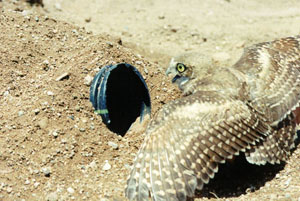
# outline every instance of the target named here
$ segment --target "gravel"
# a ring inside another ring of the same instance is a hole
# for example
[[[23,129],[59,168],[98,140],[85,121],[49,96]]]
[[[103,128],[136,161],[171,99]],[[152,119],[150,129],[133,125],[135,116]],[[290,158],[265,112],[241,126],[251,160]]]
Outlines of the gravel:
[[[87,75],[84,79],[84,84],[88,86],[90,86],[91,83],[93,79],[93,77],[89,75]]]
[[[58,196],[56,192],[52,192],[48,194],[46,198],[47,201],[57,201],[58,200]]]
[[[105,160],[105,164],[103,165],[102,170],[106,171],[111,169],[111,165],[109,164],[108,160]]]
[[[40,110],[38,108],[34,110],[33,111],[35,115],[39,114]]]
[[[59,81],[69,78],[69,75],[71,75],[67,72],[65,72],[63,73],[54,80]]]
[[[114,142],[110,141],[108,143],[109,147],[110,146],[114,149],[118,149],[118,144]]]
[[[49,167],[44,167],[43,169],[42,167],[42,171],[44,175],[44,176],[49,177],[50,177],[51,172]]]
[[[71,187],[68,187],[67,190],[70,194],[72,194],[76,191]]]
[[[47,95],[52,96],[54,96],[54,93],[51,91],[47,91]]]
[[[18,112],[18,116],[20,117],[24,115],[25,113],[25,112],[21,110],[21,111]]]

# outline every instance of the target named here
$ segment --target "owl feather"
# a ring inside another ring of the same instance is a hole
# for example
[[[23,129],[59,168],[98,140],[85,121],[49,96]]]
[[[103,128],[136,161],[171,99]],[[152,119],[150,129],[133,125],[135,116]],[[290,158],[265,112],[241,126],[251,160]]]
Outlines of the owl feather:
[[[258,44],[246,48],[241,58],[232,67],[224,68],[215,67],[208,57],[198,54],[182,55],[171,60],[167,73],[176,75],[173,80],[183,92],[183,97],[170,102],[164,106],[154,117],[148,126],[145,139],[135,159],[125,190],[126,197],[130,200],[149,200],[162,201],[175,200],[182,201],[194,196],[196,190],[201,190],[214,176],[218,171],[218,165],[244,152],[248,162],[262,166],[268,162],[272,164],[287,160],[294,145],[297,114],[292,112],[299,107],[300,91],[300,49],[299,45],[300,37],[296,36]]]

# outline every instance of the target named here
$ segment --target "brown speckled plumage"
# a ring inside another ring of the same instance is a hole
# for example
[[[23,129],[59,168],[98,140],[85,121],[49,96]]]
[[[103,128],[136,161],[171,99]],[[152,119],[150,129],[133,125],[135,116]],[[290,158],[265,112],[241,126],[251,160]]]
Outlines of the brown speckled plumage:
[[[211,62],[201,55],[191,63],[187,55],[172,59],[170,66],[166,72],[176,74],[180,77],[176,82],[183,91],[184,97],[173,101],[165,105],[155,116],[147,128],[145,140],[138,153],[128,180],[125,193],[129,200],[185,200],[189,197],[193,197],[196,189],[200,189],[213,178],[218,169],[218,164],[226,161],[241,152],[245,152],[246,158],[249,162],[260,165],[268,162],[274,164],[287,159],[293,146],[296,135],[295,131],[297,114],[292,111],[299,107],[300,91],[300,36],[284,38],[270,42],[262,43],[246,48],[240,60],[230,68],[215,68]],[[187,68],[184,72],[178,73],[175,66],[179,63],[183,63]]]

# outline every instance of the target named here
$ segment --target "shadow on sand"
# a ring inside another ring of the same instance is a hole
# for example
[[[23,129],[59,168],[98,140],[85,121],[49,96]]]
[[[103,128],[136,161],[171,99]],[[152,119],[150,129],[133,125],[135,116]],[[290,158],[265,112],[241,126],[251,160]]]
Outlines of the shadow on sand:
[[[214,179],[209,182],[209,184],[205,185],[202,191],[198,192],[197,193],[195,198],[204,198],[202,197],[211,198],[228,198],[237,197],[248,192],[253,192],[261,187],[265,185],[265,183],[271,180],[275,177],[277,173],[284,169],[285,163],[274,165],[268,164],[260,166],[251,164],[247,162],[244,155],[241,155],[236,158],[232,164],[228,162],[219,166],[219,172],[216,174]],[[300,131],[297,132],[298,137],[295,142],[296,146],[300,144]]]

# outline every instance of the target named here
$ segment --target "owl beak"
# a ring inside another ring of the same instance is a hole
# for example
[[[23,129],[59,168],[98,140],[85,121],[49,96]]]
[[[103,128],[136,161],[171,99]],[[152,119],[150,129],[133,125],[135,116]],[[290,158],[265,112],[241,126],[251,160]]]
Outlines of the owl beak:
[[[172,83],[175,83],[176,81],[177,80],[182,77],[178,75],[177,75],[172,79]]]

